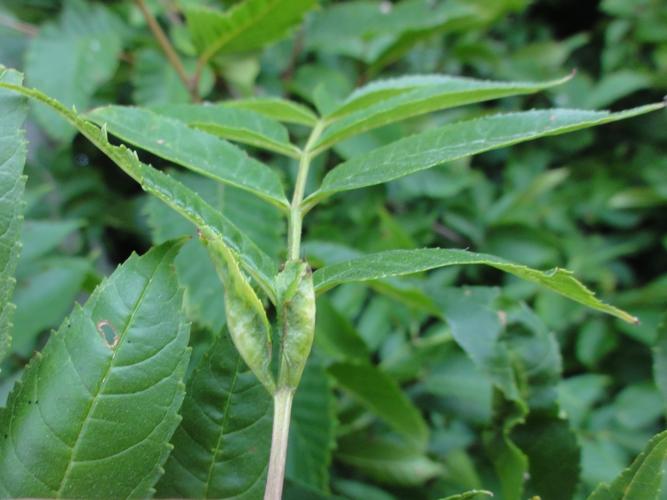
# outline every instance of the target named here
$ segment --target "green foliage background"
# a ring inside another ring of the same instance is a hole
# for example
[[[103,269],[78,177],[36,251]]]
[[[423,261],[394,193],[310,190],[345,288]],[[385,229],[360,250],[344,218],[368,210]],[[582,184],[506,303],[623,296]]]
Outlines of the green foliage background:
[[[471,489],[486,489],[507,500],[538,493],[545,499],[585,498],[600,482],[610,483],[664,426],[667,407],[667,329],[659,326],[667,311],[667,116],[665,112],[493,152],[359,191],[343,194],[306,218],[305,256],[316,264],[330,264],[365,252],[426,247],[469,248],[542,269],[566,266],[610,303],[630,311],[642,321],[637,327],[593,312],[530,284],[482,268],[449,268],[406,279],[343,285],[318,302],[316,349],[296,398],[286,498],[316,498],[329,495],[355,499],[440,498]],[[344,159],[436,124],[503,111],[553,106],[622,109],[660,100],[667,91],[667,10],[660,0],[557,1],[553,0],[449,1],[403,0],[398,2],[360,1],[322,2],[296,30],[287,30],[296,20],[278,17],[267,35],[280,40],[263,50],[243,51],[234,45],[213,57],[198,81],[199,94],[209,101],[256,96],[284,96],[305,102],[324,112],[359,85],[372,79],[409,74],[437,73],[503,80],[550,81],[577,70],[573,80],[542,93],[447,111],[384,127],[339,143],[314,164],[310,181],[321,180],[333,158]],[[1,404],[32,355],[78,302],[134,250],[143,253],[152,245],[193,231],[190,225],[146,195],[70,127],[46,108],[36,105],[30,119],[23,252],[17,268],[13,346],[0,374]],[[25,71],[26,82],[82,112],[104,104],[156,105],[189,101],[191,97],[159,48],[133,2],[7,0],[0,5],[0,64]],[[175,264],[192,330],[190,366],[183,415],[199,411],[194,393],[241,369],[244,385],[259,390],[223,339],[212,340],[224,327],[221,286],[200,244],[191,240],[181,249]],[[235,189],[181,171],[176,175],[246,231],[269,256],[283,257],[285,232],[275,208]],[[197,54],[208,40],[190,36],[181,11],[235,2],[156,0],[147,3],[169,34],[189,73],[195,71]],[[158,484],[159,495],[223,496],[229,486],[221,482],[213,493],[197,484],[177,485],[169,479]],[[258,424],[258,434],[243,437],[251,447],[270,429],[264,407],[249,419]],[[284,159],[262,152],[262,158],[291,180],[297,169]],[[204,357],[212,342],[225,352],[230,355],[218,361]],[[171,169],[169,162],[145,154],[156,167]],[[290,126],[291,137],[304,138],[304,127]],[[225,404],[225,394],[206,394],[219,405]],[[180,428],[173,442],[190,439]],[[164,466],[175,469],[175,457]],[[258,495],[252,485],[243,492]],[[194,15],[188,22],[205,22]]]

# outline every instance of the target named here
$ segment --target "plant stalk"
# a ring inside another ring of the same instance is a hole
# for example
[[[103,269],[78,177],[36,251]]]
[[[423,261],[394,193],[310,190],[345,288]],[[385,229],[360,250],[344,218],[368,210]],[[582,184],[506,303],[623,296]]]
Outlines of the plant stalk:
[[[273,396],[274,402],[274,414],[271,449],[267,481],[265,491],[264,500],[281,500],[284,480],[288,443],[292,401],[295,389],[280,384]],[[296,181],[289,212],[288,229],[288,260],[296,260],[300,259],[300,251],[303,213],[301,205],[304,197],[306,183],[311,161],[313,157],[312,149],[324,128],[324,123],[320,121],[313,127],[300,158]]]
[[[264,500],[281,500],[284,480],[286,458],[287,454],[289,430],[291,414],[291,409],[294,391],[288,388],[281,388],[274,395],[274,413],[272,437],[271,452],[266,486]]]
[[[188,91],[193,101],[198,102],[201,100],[199,96],[197,82],[189,78],[187,74],[180,58],[173,47],[170,41],[155,18],[149,10],[143,0],[136,0],[136,3],[145,19],[152,33],[172,66],[185,87]]]
[[[290,206],[288,229],[288,260],[298,260],[300,257],[300,250],[303,213],[301,205],[304,197],[306,183],[311,161],[313,157],[312,151],[313,147],[323,131],[325,124],[320,120],[313,128],[301,155],[293,196]]]

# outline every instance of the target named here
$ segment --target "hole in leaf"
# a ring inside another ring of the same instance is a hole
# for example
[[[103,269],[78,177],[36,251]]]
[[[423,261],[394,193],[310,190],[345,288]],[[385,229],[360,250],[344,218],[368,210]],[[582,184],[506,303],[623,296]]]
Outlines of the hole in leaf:
[[[103,320],[97,323],[96,327],[99,334],[102,339],[109,348],[113,349],[117,346],[119,341],[119,337],[115,330],[109,321]]]

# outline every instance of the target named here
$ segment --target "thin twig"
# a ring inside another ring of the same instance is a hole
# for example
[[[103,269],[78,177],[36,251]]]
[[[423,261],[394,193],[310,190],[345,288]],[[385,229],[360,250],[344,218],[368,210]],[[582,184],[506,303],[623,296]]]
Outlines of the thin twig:
[[[191,83],[193,87],[198,89],[200,80],[204,69],[206,65],[207,61],[201,57],[197,61],[197,62],[194,74]]]
[[[304,30],[302,27],[295,36],[290,57],[289,63],[287,67],[281,76],[281,80],[286,83],[290,82],[292,80],[296,66],[304,45]]]
[[[0,25],[13,29],[22,33],[28,36],[33,37],[38,34],[38,28],[33,25],[29,24],[7,16],[0,14]]]
[[[194,79],[189,78],[179,57],[168,38],[155,18],[148,9],[143,0],[135,0],[155,38],[165,54],[168,60],[177,73],[180,79],[190,94],[193,101],[199,102],[200,98],[198,92],[198,86]]]
[[[274,396],[274,415],[272,437],[269,466],[265,491],[264,500],[280,500],[282,497],[288,442],[289,431],[291,416],[291,409],[294,391],[290,389],[280,389]]]

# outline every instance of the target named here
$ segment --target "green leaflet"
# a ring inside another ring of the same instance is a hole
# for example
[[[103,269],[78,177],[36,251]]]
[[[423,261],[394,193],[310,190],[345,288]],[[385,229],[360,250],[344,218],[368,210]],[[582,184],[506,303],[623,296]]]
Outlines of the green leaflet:
[[[271,398],[239,356],[227,333],[223,332],[200,361],[188,382],[186,395],[181,411],[183,419],[172,440],[174,449],[165,466],[165,473],[156,486],[158,497],[205,498],[233,498],[253,500],[261,497],[266,469],[268,465],[272,407]]]
[[[500,490],[504,498],[511,500],[518,500],[522,498],[525,480],[525,476],[529,466],[528,459],[519,447],[510,439],[510,434],[513,428],[524,421],[527,411],[526,405],[495,397],[494,412],[495,425],[483,435],[483,439],[487,456],[494,465],[500,484]]]
[[[444,318],[452,333],[452,337],[479,369],[503,394],[506,398],[515,401],[521,399],[516,377],[516,370],[512,362],[513,357],[505,342],[500,338],[504,336],[505,325],[498,314],[496,303],[500,296],[500,289],[495,287],[475,287],[462,288],[436,287],[430,288],[426,291],[434,298],[440,310],[440,315]]]
[[[316,357],[311,357],[307,364],[293,402],[286,470],[286,475],[295,481],[312,487],[320,491],[329,491],[329,469],[332,458],[332,451],[335,445],[335,433],[338,423],[336,415],[336,403],[330,378],[322,362]]]
[[[515,95],[534,93],[570,80],[571,76],[548,82],[508,82],[488,81],[437,75],[409,76],[368,84],[369,89],[361,89],[350,96],[346,102],[325,118],[327,122],[331,122],[314,147],[316,151],[325,149],[347,138],[387,124],[443,109]]]
[[[340,104],[326,116],[327,120],[334,121],[350,114],[364,110],[373,109],[375,105],[402,95],[414,94],[415,90],[424,90],[436,88],[441,92],[449,90],[450,93],[478,92],[501,83],[504,87],[511,84],[445,75],[406,75],[398,77],[372,81],[354,91]]]
[[[305,13],[316,5],[316,0],[245,0],[223,12],[203,7],[191,7],[185,10],[187,25],[196,48],[201,55],[200,60],[207,61],[219,53],[236,53],[256,50],[283,37],[289,29],[298,24]]]
[[[659,496],[665,463],[667,459],[667,430],[653,437],[644,450],[635,460],[630,467],[624,470],[610,485],[602,484],[589,496],[587,500],[658,500]]]
[[[442,474],[444,469],[442,465],[431,460],[420,449],[401,443],[383,438],[369,439],[362,436],[352,435],[339,440],[336,458],[344,464],[352,466],[378,481],[386,484],[402,486],[417,486]]]
[[[416,286],[399,279],[389,279],[381,281],[375,281],[369,284],[371,288],[382,294],[386,295],[413,307],[427,311],[437,315],[439,310],[433,305],[432,299]],[[341,244],[310,240],[304,244],[305,252],[316,267],[340,262],[362,256],[363,252]],[[331,333],[338,337],[347,336],[344,332]],[[363,354],[364,350],[357,350],[357,354]],[[337,337],[336,341],[343,340],[350,340]],[[320,340],[316,336],[316,343]]]
[[[530,474],[529,484],[544,500],[567,499],[572,498],[579,482],[581,450],[568,420],[562,416],[558,400],[558,385],[562,378],[562,360],[559,345],[555,335],[540,318],[523,303],[515,308],[504,307],[507,331],[503,336],[510,352],[521,394],[529,410],[526,421],[512,430],[511,438],[528,457]]]
[[[93,270],[90,260],[79,257],[59,257],[43,259],[29,264],[26,272],[23,260],[19,268],[25,269],[19,276],[15,295],[16,311],[14,319],[14,335],[12,351],[28,358],[32,355],[38,336],[44,331],[57,327],[68,314],[87,277]]]
[[[275,381],[271,369],[272,349],[271,328],[263,305],[254,291],[240,270],[236,259],[230,250],[218,239],[209,240],[204,236],[203,241],[209,252],[225,290],[224,300],[227,325],[231,338],[243,359],[271,395],[276,389]]]
[[[342,163],[326,175],[320,188],[304,201],[308,206],[335,193],[383,183],[457,159],[542,137],[561,134],[628,118],[664,108],[664,102],[639,107],[620,112],[570,110],[564,109],[538,110],[498,115],[450,124],[405,138]]]
[[[194,224],[210,239],[216,238],[221,240],[234,251],[247,271],[258,283],[272,300],[276,300],[273,288],[273,276],[277,273],[276,264],[265,254],[232,223],[207,203],[196,193],[174,179],[150,166],[140,162],[135,152],[123,146],[113,146],[108,142],[105,128],[100,129],[93,124],[79,117],[75,112],[68,109],[57,101],[36,90],[0,81],[0,86],[28,96],[50,106],[65,118],[89,140],[104,153],[126,173],[141,185],[144,190],[155,196]]]
[[[65,238],[77,229],[82,226],[82,222],[74,220],[25,220],[22,238],[24,249],[21,256],[21,264],[24,268],[27,262],[32,261],[49,253],[62,243]]]
[[[247,109],[230,107],[223,104],[166,104],[168,105],[152,106],[152,110],[160,115],[167,116],[184,122],[193,127],[228,140],[234,141],[299,159],[300,150],[289,142],[288,130],[280,123],[260,113]]]
[[[338,119],[344,116],[357,111],[368,108],[385,100],[420,89],[431,87],[444,84],[451,80],[459,80],[459,78],[442,75],[405,75],[398,77],[376,80],[354,90],[345,100],[326,116],[327,119],[332,120]]]
[[[74,106],[82,110],[87,109],[96,90],[113,76],[117,69],[126,29],[121,19],[102,4],[95,4],[79,0],[70,0],[65,2],[60,2],[64,7],[57,21],[47,23],[40,27],[38,35],[31,41],[26,57],[25,71],[30,85],[42,89],[48,94],[69,106]],[[71,140],[75,134],[72,129],[63,126],[61,119],[49,109],[39,106],[35,108],[35,116],[49,136],[62,142]]]
[[[580,453],[577,437],[570,427],[569,422],[554,416],[531,413],[524,424],[516,427],[513,431],[511,436],[513,440],[528,457],[530,476],[530,481],[540,498],[546,500],[569,500],[573,498],[580,476]]]
[[[405,438],[415,449],[423,450],[428,442],[429,430],[419,411],[405,394],[401,390],[396,381],[373,365],[339,362],[330,366],[328,370],[338,384]]]
[[[473,1],[454,1],[435,4],[430,4],[417,0],[404,0],[394,9],[396,17],[414,17],[416,22],[404,32],[389,43],[383,45],[381,50],[374,54],[374,59],[369,69],[371,73],[376,73],[384,67],[397,60],[411,48],[419,42],[440,33],[456,31],[473,28],[487,21],[493,14],[495,10],[508,10],[505,2],[480,2],[480,6]]]
[[[14,333],[12,352],[28,359],[32,356],[37,338],[46,330],[57,328],[70,311],[77,295],[81,293],[84,282],[95,274],[89,258],[58,255],[57,248],[82,225],[82,221],[68,220],[33,220],[25,219],[23,228],[22,241],[23,249],[20,261],[16,271],[17,283],[14,295],[16,310],[14,317]]]
[[[95,109],[86,116],[123,140],[196,172],[221,182],[230,184],[249,191],[280,207],[287,207],[287,202],[280,179],[271,168],[251,158],[242,150],[207,133],[191,128],[182,121],[158,114],[143,108],[113,105]]]
[[[334,487],[341,497],[335,497],[337,499],[342,497],[349,500],[396,500],[396,497],[390,494],[378,486],[356,480],[352,480],[340,478],[335,478]],[[316,497],[312,500],[318,500]]]
[[[316,330],[315,341],[319,353],[336,361],[342,361],[346,360],[360,362],[368,361],[370,357],[369,348],[357,331],[351,321],[340,313],[326,296],[320,296],[317,300]]]
[[[462,22],[475,21],[482,13],[468,2],[453,1],[430,3],[420,0],[406,0],[385,5],[380,1],[359,0],[334,4],[314,15],[305,38],[308,47],[325,53],[344,54],[380,66],[392,60],[425,36],[447,29],[462,27]]]
[[[168,243],[152,249],[142,257],[133,255],[96,289],[83,307],[77,306],[49,341],[43,351],[34,358],[11,393],[0,423],[0,497],[90,497],[92,490],[101,498],[148,497],[170,450],[168,442],[179,421],[177,413],[184,395],[183,378],[189,358],[188,339],[189,327],[181,311],[182,299],[173,269],[173,260],[178,249],[178,244]]]
[[[490,255],[471,252],[459,249],[418,249],[416,250],[393,250],[372,254],[324,267],[314,273],[315,289],[320,292],[342,283],[374,280],[415,273],[441,267],[456,265],[487,265],[514,275],[522,279],[536,283],[588,307],[617,317],[631,323],[636,323],[638,319],[623,311],[601,302],[593,293],[572,276],[572,272],[559,268],[555,268],[549,271],[539,271]]]
[[[310,109],[303,105],[289,100],[275,97],[267,97],[263,98],[249,98],[222,102],[227,107],[251,110],[278,121],[309,126],[313,126],[317,123],[318,117]]]
[[[524,498],[524,475],[529,472],[528,486],[544,500],[563,500],[572,498],[579,476],[579,447],[567,421],[557,417],[559,410],[556,404],[556,388],[561,376],[561,361],[558,345],[554,336],[526,306],[515,308],[506,303],[499,307],[500,292],[497,288],[480,287],[446,288],[431,286],[427,290],[434,298],[456,341],[498,390],[496,423],[494,430],[488,433],[487,445],[497,471],[505,498],[517,500]]]
[[[27,105],[24,98],[5,91],[0,90],[0,150],[0,323],[0,362],[3,360],[9,349],[11,341],[12,319],[15,307],[10,302],[16,281],[14,275],[21,247],[20,233],[23,217],[23,197],[25,182],[23,171],[26,155],[25,133],[22,127],[27,113]],[[20,85],[22,78],[20,74],[11,70],[3,72],[0,66],[0,81]]]

